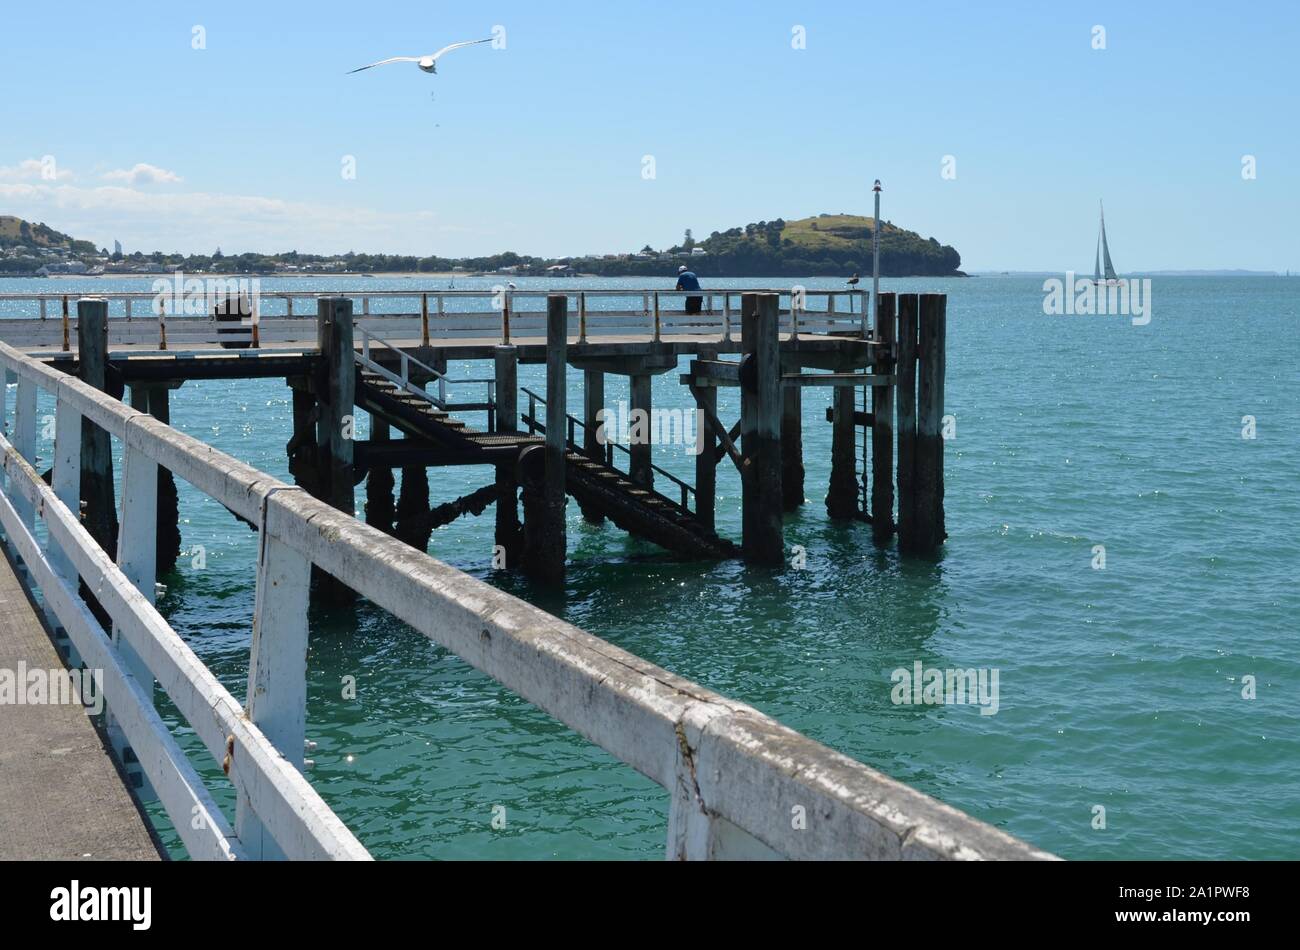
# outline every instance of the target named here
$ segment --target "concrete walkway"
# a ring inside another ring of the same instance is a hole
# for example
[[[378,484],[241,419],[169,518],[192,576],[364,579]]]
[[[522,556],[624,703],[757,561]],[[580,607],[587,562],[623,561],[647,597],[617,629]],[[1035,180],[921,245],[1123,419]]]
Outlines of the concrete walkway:
[[[157,860],[160,854],[143,819],[82,705],[16,705],[0,692],[0,860]],[[0,555],[0,669],[15,677],[22,663],[27,671],[65,668],[9,558]]]

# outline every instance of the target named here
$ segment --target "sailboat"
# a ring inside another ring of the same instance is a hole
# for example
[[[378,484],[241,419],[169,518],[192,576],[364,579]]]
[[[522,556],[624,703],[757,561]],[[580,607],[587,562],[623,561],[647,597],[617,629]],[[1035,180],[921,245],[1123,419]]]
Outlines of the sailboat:
[[[1099,201],[1101,214],[1100,221],[1100,229],[1095,260],[1093,282],[1099,285],[1108,286],[1120,286],[1126,283],[1125,279],[1117,277],[1110,257],[1105,230],[1104,215],[1104,209]]]

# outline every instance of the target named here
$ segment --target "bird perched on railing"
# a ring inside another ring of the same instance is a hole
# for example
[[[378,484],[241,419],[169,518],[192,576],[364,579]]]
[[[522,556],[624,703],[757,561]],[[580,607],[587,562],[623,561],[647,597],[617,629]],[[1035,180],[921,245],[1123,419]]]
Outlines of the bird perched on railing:
[[[859,284],[860,280],[858,273],[855,272],[852,277],[847,280],[847,285],[850,287],[855,287]]]
[[[471,45],[489,42],[493,39],[490,37],[485,39],[455,43],[445,47],[431,55],[416,57],[393,57],[349,71],[350,74],[369,69],[374,67],[397,62],[413,62],[417,64],[419,69],[427,73],[436,74],[437,70],[437,60],[447,53],[455,49]]]

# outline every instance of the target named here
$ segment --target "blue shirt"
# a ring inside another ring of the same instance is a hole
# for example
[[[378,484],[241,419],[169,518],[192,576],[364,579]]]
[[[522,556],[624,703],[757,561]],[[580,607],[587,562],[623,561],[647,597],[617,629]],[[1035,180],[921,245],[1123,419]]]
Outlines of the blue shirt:
[[[700,291],[701,287],[697,277],[692,271],[687,271],[679,274],[676,289],[688,291]]]

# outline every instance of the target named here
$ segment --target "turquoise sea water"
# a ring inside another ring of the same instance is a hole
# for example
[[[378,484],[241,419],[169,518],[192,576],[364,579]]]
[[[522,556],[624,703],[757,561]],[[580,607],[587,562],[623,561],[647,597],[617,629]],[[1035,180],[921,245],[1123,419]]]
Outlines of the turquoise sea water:
[[[872,547],[868,527],[830,525],[822,505],[829,472],[828,389],[805,391],[804,442],[808,503],[786,521],[786,542],[807,548],[806,571],[673,562],[612,527],[587,527],[570,504],[569,581],[562,594],[534,591],[520,578],[491,572],[492,516],[464,519],[435,533],[429,552],[673,671],[753,705],[831,746],[1065,858],[1298,858],[1300,853],[1300,662],[1296,660],[1300,510],[1294,486],[1300,467],[1300,281],[1277,278],[1155,278],[1151,324],[1138,327],[1122,316],[1044,316],[1041,278],[884,280],[884,290],[938,290],[949,294],[947,409],[957,421],[946,459],[948,541],[940,557],[918,561]],[[318,744],[310,780],[378,858],[660,858],[665,845],[667,793],[382,612],[361,604],[354,613],[314,611],[308,733]],[[160,601],[161,610],[238,698],[244,698],[256,537],[216,504],[181,486],[183,543],[207,549],[203,570],[183,559]],[[283,478],[290,417],[289,389],[276,380],[187,383],[172,396],[172,424]],[[998,669],[999,712],[983,717],[976,706],[894,706],[890,672],[919,660],[927,666]],[[432,473],[432,500],[447,501],[488,483],[483,470],[447,469]],[[739,480],[727,465],[719,467],[719,531],[740,537]],[[144,289],[151,283],[0,280],[0,291]],[[656,405],[689,405],[673,373],[654,379]],[[656,448],[656,461],[690,480],[693,468],[684,448]],[[330,280],[329,289],[411,286],[406,280]],[[626,379],[608,378],[607,404],[627,398]],[[788,286],[792,281],[705,281],[710,286]],[[232,803],[217,766],[204,764],[224,804]],[[359,680],[357,700],[340,698],[344,675]],[[541,384],[540,368],[521,367],[521,386]],[[721,415],[735,418],[735,395],[723,393]],[[1105,545],[1106,569],[1093,570],[1094,545]],[[1242,439],[1245,415],[1256,417],[1256,439]],[[1246,676],[1255,677],[1256,699],[1241,696]],[[496,805],[505,806],[506,828],[492,827]],[[1096,805],[1105,806],[1106,829],[1093,828]],[[571,373],[571,401],[580,397],[580,379]]]

